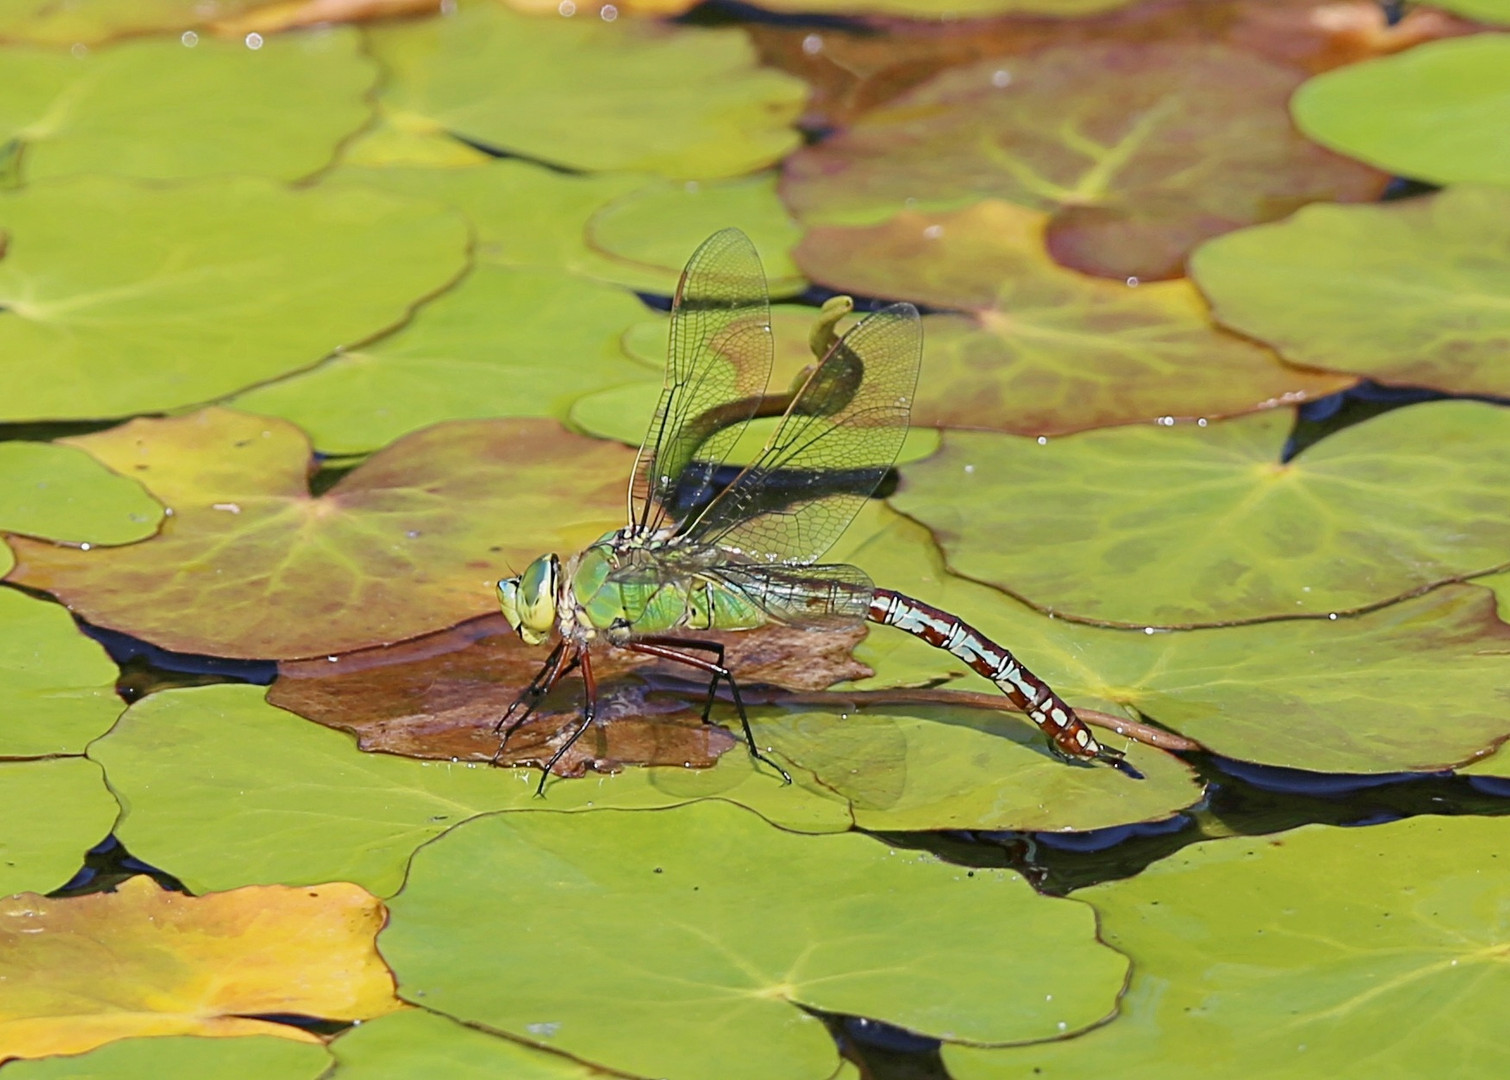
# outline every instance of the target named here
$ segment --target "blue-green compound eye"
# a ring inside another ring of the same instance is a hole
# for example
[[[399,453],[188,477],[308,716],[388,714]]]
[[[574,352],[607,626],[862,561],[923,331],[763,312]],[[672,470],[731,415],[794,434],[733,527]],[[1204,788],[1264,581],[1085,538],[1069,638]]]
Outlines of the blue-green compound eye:
[[[500,601],[505,614],[527,644],[539,644],[548,638],[556,619],[556,598],[559,575],[559,560],[555,554],[541,556],[533,561],[517,579],[508,579],[499,585]]]

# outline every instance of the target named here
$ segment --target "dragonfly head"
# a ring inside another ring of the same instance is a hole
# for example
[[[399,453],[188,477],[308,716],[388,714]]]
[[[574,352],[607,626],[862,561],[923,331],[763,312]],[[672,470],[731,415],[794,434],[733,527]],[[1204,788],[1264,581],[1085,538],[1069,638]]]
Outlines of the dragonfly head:
[[[561,563],[555,554],[541,556],[532,562],[522,574],[499,581],[497,586],[501,609],[510,626],[526,644],[537,645],[547,640],[556,622],[556,601]]]

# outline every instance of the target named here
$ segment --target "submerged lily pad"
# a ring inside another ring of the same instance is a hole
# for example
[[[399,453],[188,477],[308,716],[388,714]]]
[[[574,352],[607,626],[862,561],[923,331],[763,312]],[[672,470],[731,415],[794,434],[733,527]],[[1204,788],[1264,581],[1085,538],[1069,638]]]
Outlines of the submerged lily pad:
[[[353,881],[384,897],[399,889],[414,849],[476,814],[503,809],[581,810],[608,807],[666,807],[708,798],[740,802],[784,828],[807,832],[844,831],[853,821],[843,800],[784,783],[767,768],[754,769],[743,752],[724,755],[713,769],[639,769],[550,783],[543,802],[535,796],[539,770],[493,768],[474,762],[415,761],[357,750],[351,738],[264,703],[258,686],[213,686],[156,693],[134,704],[111,733],[89,749],[129,807],[115,832],[135,857],[168,868],[193,891],[230,888],[249,883],[303,884],[335,879]]]
[[[1440,184],[1471,182],[1510,184],[1510,147],[1503,135],[1510,120],[1510,34],[1485,33],[1417,46],[1398,55],[1371,60],[1317,76],[1297,91],[1291,106],[1298,127],[1319,143],[1397,174]]]
[[[116,1040],[84,1055],[55,1056],[41,1059],[12,1061],[6,1064],[8,1080],[161,1080],[165,1077],[233,1077],[237,1080],[319,1080],[331,1067],[331,1056],[319,1043],[297,1042],[274,1036],[248,1036],[229,1038],[207,1038],[200,1036],[161,1036]]]
[[[56,604],[32,598],[12,588],[0,588],[0,698],[7,704],[0,716],[0,758],[19,758],[82,753],[88,742],[109,729],[124,707],[114,690],[118,671],[101,646],[83,635],[65,610]]]
[[[994,434],[950,433],[938,455],[909,469],[908,484],[893,500],[900,509],[929,526],[939,538],[953,570],[1013,592],[1046,609],[1132,626],[1208,624],[1354,610],[1437,583],[1480,573],[1510,561],[1510,413],[1489,404],[1438,401],[1398,409],[1330,435],[1286,463],[1279,461],[1291,420],[1286,414],[1265,414],[1201,426],[1128,428],[1075,435],[1046,443]]]
[[[810,223],[872,223],[907,209],[950,210],[995,197],[1052,214],[1046,240],[1055,258],[1067,266],[1116,278],[1178,277],[1186,255],[1201,240],[1243,225],[1275,219],[1308,202],[1370,200],[1382,190],[1385,176],[1322,150],[1295,133],[1284,105],[1301,74],[1217,43],[1146,43],[1094,42],[952,68],[864,115],[851,128],[789,157],[782,193],[801,218]]]
[[[366,98],[376,82],[376,66],[363,55],[357,34],[349,29],[270,37],[254,51],[241,42],[194,37],[133,41],[79,54],[16,48],[0,49],[0,144],[15,138],[28,181],[84,173],[103,173],[147,179],[173,179],[243,173],[293,181],[329,165],[341,141],[369,122],[371,108]]]
[[[926,855],[899,853],[863,835],[793,836],[734,806],[711,803],[658,812],[498,814],[469,822],[417,853],[380,942],[405,994],[453,1016],[635,1074],[666,1077],[827,1077],[838,1065],[836,1048],[821,1022],[797,1006],[871,1017],[934,1036],[984,1041],[1050,1037],[1093,1025],[1112,1009],[1125,972],[1124,959],[1098,943],[1090,909],[1037,895],[1017,874],[999,870],[966,871]]]
[[[450,1080],[604,1080],[609,1074],[567,1057],[538,1050],[514,1040],[466,1026],[444,1016],[419,1009],[409,1009],[378,1018],[342,1033],[330,1046],[341,1080],[399,1080],[404,1077],[443,1076]]]
[[[355,344],[403,320],[414,303],[451,282],[467,263],[467,227],[459,217],[431,204],[369,191],[294,190],[253,178],[227,178],[168,185],[135,184],[106,177],[82,177],[0,194],[0,226],[10,238],[0,269],[0,373],[5,385],[0,421],[112,417],[200,402],[312,364],[339,347]]]
[[[1204,245],[1191,259],[1192,275],[1212,303],[1216,317],[1235,329],[1270,344],[1295,363],[1365,375],[1382,382],[1436,388],[1450,393],[1510,395],[1510,310],[1503,299],[1510,294],[1510,247],[1505,243],[1503,225],[1510,216],[1510,190],[1460,185],[1430,196],[1375,206],[1311,206],[1284,222],[1238,231]]]
[[[1367,774],[1440,769],[1487,752],[1510,734],[1506,654],[1510,631],[1495,616],[1492,597],[1476,585],[1455,585],[1362,615],[1157,633],[1092,627],[1045,617],[992,589],[950,575],[923,529],[886,513],[880,513],[852,528],[831,557],[854,560],[883,585],[918,597],[966,620],[1017,656],[1077,708],[1142,717],[1187,736],[1230,758],[1313,771]],[[877,628],[855,654],[877,672],[858,688],[923,685],[946,679],[958,690],[988,688],[951,655],[895,630]],[[1054,815],[1067,825],[1079,822],[1081,785],[1099,781],[1062,767],[1065,794],[1052,796]],[[1097,736],[1116,749],[1127,748],[1127,740],[1103,728]],[[852,781],[856,795],[882,780],[861,775]],[[1104,779],[1104,797],[1115,798],[1117,775]],[[925,794],[940,778],[933,774],[916,789]],[[856,751],[860,759],[878,757],[882,751]],[[1172,811],[1179,787],[1166,788]],[[1096,813],[1096,800],[1086,800],[1083,810]],[[968,805],[971,794],[962,790],[959,805]],[[915,797],[903,791],[899,807]],[[968,774],[973,765],[953,764]]]
[[[626,356],[619,342],[628,327],[644,316],[644,307],[632,294],[560,271],[511,269],[478,265],[459,285],[423,307],[406,327],[374,344],[338,354],[316,368],[241,394],[231,404],[247,411],[279,416],[302,426],[320,452],[343,455],[372,451],[407,433],[443,420],[511,416],[553,416],[564,419],[572,402],[585,393],[645,378],[647,371]]]
[[[163,516],[163,508],[135,481],[112,472],[76,448],[41,442],[0,441],[0,530],[72,543],[123,544],[153,536]]]
[[[1071,1039],[997,1050],[945,1045],[944,1064],[957,1080],[999,1080],[1029,1076],[1182,1080],[1222,1075],[1362,1077],[1439,1075],[1443,1069],[1463,1075],[1492,1076],[1510,1069],[1510,1050],[1497,1034],[1504,997],[1503,955],[1509,942],[1503,906],[1510,875],[1503,853],[1510,835],[1507,818],[1422,816],[1357,830],[1313,825],[1271,837],[1222,839],[1188,847],[1133,876],[1075,892],[1096,909],[1103,939],[1133,957],[1132,977],[1114,1022]]]
[[[502,151],[577,170],[635,170],[682,178],[737,176],[774,163],[799,143],[791,124],[801,110],[806,87],[789,76],[760,68],[742,30],[698,29],[592,19],[535,19],[492,4],[471,4],[444,18],[377,28],[369,34],[374,53],[390,74],[380,98],[389,111],[427,119],[432,127]]]
[[[0,954],[8,977],[0,984],[0,1042],[8,1055],[23,1057],[79,1053],[119,1038],[153,1035],[273,1035],[312,1043],[319,1039],[295,1026],[254,1018],[259,1014],[293,1014],[333,1020],[360,1020],[396,1010],[392,980],[372,944],[385,917],[382,903],[354,885],[337,883],[297,888],[257,887],[197,898],[163,890],[149,878],[137,875],[112,892],[56,900],[28,892],[0,902]]]
[[[955,214],[904,214],[873,228],[814,228],[794,253],[802,269],[822,285],[866,295],[881,295],[969,313],[925,315],[925,361],[912,416],[918,425],[992,429],[1021,434],[1053,434],[1166,417],[1192,418],[1231,415],[1344,390],[1352,379],[1289,368],[1265,347],[1212,326],[1204,301],[1188,282],[1112,283],[1058,267],[1042,251],[1044,215],[988,200]]]
[[[36,761],[0,761],[0,897],[22,892],[48,893],[68,883],[83,865],[86,853],[109,834],[120,809],[97,764],[78,758],[55,758]],[[0,1046],[10,1053],[9,1043],[0,1038]],[[4,1023],[0,1019],[0,1036],[4,1035]]]
[[[420,635],[496,609],[495,583],[511,565],[523,565],[543,550],[573,550],[620,523],[630,455],[619,447],[570,435],[554,423],[533,420],[457,421],[412,433],[368,460],[319,497],[309,494],[310,447],[302,432],[283,421],[216,408],[170,419],[142,420],[69,441],[118,471],[136,477],[175,513],[155,538],[137,545],[84,551],[13,537],[18,564],[8,579],[52,593],[93,623],[132,634],[174,651],[248,658],[290,658],[340,652]],[[569,477],[572,499],[556,493]]]

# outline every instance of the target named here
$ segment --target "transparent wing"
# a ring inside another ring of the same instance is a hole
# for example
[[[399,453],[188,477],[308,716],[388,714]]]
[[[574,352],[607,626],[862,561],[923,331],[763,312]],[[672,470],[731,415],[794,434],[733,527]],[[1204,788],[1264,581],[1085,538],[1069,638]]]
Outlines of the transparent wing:
[[[711,235],[694,253],[683,272],[673,300],[666,375],[662,394],[638,456],[629,486],[629,522],[644,528],[659,527],[682,475],[695,458],[714,467],[723,461],[749,417],[759,408],[772,363],[773,348],[767,287],[758,255],[744,232],[731,228]]]
[[[739,591],[779,623],[810,629],[832,629],[855,625],[865,621],[875,587],[869,576],[857,567],[843,564],[813,565],[749,565],[723,566],[706,574],[726,587]]]
[[[870,315],[833,346],[792,402],[781,425],[759,457],[694,518],[683,524],[677,541],[730,550],[748,561],[813,564],[839,537],[894,462],[906,433],[921,359],[922,336],[918,311],[910,304],[896,304]]]

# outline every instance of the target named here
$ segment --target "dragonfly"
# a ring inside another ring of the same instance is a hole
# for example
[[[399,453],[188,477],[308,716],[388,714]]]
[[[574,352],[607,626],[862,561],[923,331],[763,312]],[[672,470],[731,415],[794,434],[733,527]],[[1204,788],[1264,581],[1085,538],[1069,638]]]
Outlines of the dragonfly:
[[[905,438],[922,355],[921,319],[914,305],[899,302],[873,312],[840,337],[834,327],[854,306],[848,297],[831,298],[820,313],[810,341],[816,360],[783,395],[765,393],[774,353],[766,279],[756,250],[743,232],[729,227],[711,236],[692,254],[673,297],[664,387],[630,477],[625,524],[564,561],[555,553],[540,555],[520,574],[497,582],[499,605],[512,630],[529,646],[553,644],[543,666],[494,727],[500,737],[496,765],[509,737],[563,677],[579,669],[586,692],[581,717],[544,765],[537,794],[542,794],[551,770],[597,717],[598,689],[591,662],[594,649],[604,645],[686,665],[710,678],[703,720],[709,722],[720,683],[727,685],[750,754],[791,782],[789,773],[759,748],[721,642],[693,637],[699,631],[748,630],[775,623],[821,632],[868,621],[900,629],[952,654],[1000,688],[1041,730],[1055,756],[1072,763],[1104,762],[1137,777],[1120,752],[1100,744],[1071,707],[1006,649],[957,617],[914,598],[877,586],[856,566],[819,562],[891,470]],[[746,465],[726,466],[729,454],[750,420],[780,416],[774,432]]]

